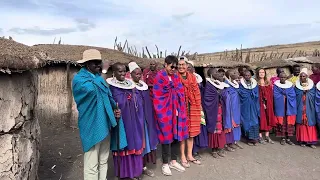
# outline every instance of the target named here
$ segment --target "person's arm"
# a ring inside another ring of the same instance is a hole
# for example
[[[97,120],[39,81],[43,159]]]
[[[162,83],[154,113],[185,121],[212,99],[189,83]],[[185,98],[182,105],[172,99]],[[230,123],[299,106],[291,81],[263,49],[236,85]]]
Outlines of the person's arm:
[[[110,66],[110,65],[109,61],[105,60],[102,62],[102,71],[101,76],[105,81],[107,78],[107,73]]]

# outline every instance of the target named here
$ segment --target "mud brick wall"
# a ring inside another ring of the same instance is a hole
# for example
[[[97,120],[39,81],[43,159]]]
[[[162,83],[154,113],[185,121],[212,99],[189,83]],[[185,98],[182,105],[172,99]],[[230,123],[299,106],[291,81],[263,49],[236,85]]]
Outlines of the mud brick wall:
[[[6,74],[0,73],[0,180],[33,180],[38,179],[37,174],[39,162],[40,130],[38,121],[34,115],[35,98],[37,94],[34,77],[32,73],[28,72],[26,72],[19,74]]]

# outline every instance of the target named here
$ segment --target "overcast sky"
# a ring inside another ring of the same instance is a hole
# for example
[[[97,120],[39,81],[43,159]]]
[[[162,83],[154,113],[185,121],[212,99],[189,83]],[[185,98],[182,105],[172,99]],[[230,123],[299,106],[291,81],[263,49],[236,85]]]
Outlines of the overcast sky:
[[[139,49],[143,46],[148,46],[151,52],[155,52],[155,44],[157,44],[160,50],[177,51],[180,44],[184,50],[200,53],[222,51],[226,49],[232,49],[239,48],[242,43],[244,47],[255,47],[276,44],[291,43],[307,41],[320,40],[320,14],[319,10],[320,0],[195,0],[97,0],[93,1],[83,0],[0,0],[0,36],[12,36],[14,40],[30,45],[44,43],[52,43],[55,37],[62,40],[66,44],[78,44],[98,46],[113,48],[113,43],[116,36],[123,42],[128,39],[130,45],[136,45]]]

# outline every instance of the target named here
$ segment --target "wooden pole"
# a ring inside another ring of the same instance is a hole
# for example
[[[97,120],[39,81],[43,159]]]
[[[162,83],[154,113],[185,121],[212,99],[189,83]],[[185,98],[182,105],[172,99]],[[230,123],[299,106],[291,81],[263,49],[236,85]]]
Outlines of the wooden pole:
[[[68,127],[70,127],[72,123],[71,124],[72,111],[72,107],[73,99],[72,95],[71,78],[70,67],[70,63],[67,63],[67,68],[66,66],[67,70],[66,74],[67,76],[67,98],[68,96],[67,101],[67,113],[65,125]]]

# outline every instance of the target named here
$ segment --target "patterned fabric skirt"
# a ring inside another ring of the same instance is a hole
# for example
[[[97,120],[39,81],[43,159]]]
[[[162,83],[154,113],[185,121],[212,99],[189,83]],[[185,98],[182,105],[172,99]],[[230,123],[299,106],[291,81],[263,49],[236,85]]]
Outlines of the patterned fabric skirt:
[[[257,141],[259,138],[259,125],[254,125],[256,126],[251,126],[248,131],[245,132],[245,137],[251,142],[257,142]]]
[[[297,124],[296,127],[296,136],[297,140],[299,143],[312,144],[316,144],[318,142],[317,131],[316,126],[312,126]]]
[[[283,121],[283,123],[281,124],[277,123],[276,130],[276,136],[279,137],[287,137],[285,136],[292,137],[294,134],[294,125],[292,125],[288,124],[287,119],[288,118],[284,118]]]
[[[224,148],[224,147],[226,144],[226,138],[224,130],[223,132],[222,117],[222,107],[219,103],[218,114],[216,125],[216,129],[215,129],[214,133],[208,133],[209,145],[210,148]]]

